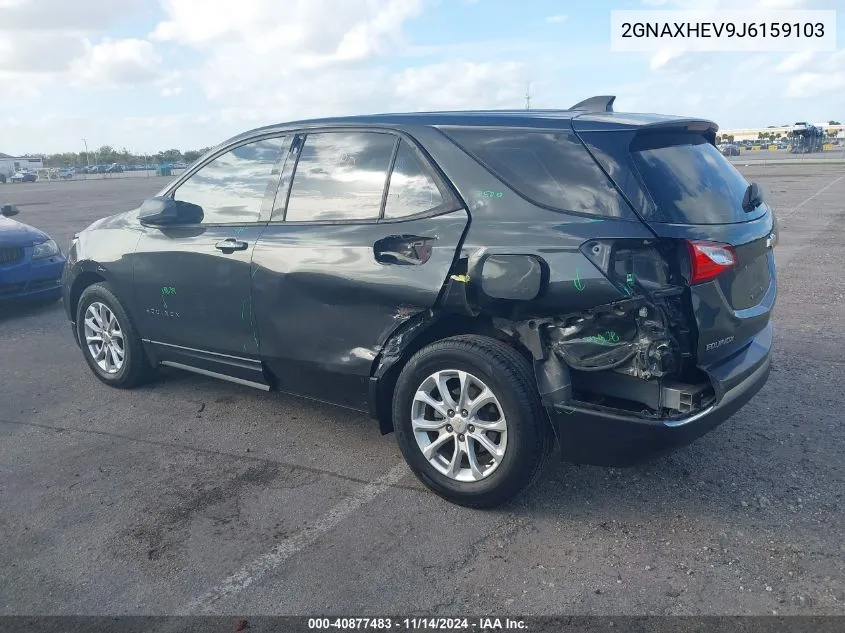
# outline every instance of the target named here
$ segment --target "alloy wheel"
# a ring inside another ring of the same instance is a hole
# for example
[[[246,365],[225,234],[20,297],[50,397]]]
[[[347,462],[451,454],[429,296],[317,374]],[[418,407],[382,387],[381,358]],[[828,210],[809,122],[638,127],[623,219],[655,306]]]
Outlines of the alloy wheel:
[[[448,369],[433,373],[421,383],[414,396],[411,414],[412,427],[417,444],[423,455],[436,470],[450,479],[463,482],[476,482],[490,476],[500,464],[507,448],[507,423],[502,406],[494,392],[478,377],[462,370]]]
[[[107,306],[100,302],[93,302],[86,310],[84,318],[84,329],[85,343],[91,357],[103,371],[109,374],[116,374],[123,366],[125,358],[125,343],[122,328],[114,312]]]

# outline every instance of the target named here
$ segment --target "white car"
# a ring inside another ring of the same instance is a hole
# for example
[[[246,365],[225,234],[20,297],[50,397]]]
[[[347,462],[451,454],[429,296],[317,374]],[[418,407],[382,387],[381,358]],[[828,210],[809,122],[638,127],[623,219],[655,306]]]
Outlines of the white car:
[[[37,178],[36,174],[30,172],[20,171],[14,174],[11,178],[11,182],[15,183],[24,182],[36,182]]]

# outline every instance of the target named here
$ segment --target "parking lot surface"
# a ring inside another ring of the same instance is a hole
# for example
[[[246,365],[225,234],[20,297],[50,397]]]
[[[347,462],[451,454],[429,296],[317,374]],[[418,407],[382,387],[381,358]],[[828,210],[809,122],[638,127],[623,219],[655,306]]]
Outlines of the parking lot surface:
[[[0,311],[0,529],[0,614],[404,614],[845,614],[845,459],[845,329],[845,289],[842,273],[845,173],[840,165],[741,167],[747,177],[761,183],[778,214],[782,233],[776,252],[780,278],[774,369],[767,386],[732,419],[692,445],[650,464],[626,470],[575,466],[553,461],[536,487],[503,509],[481,512],[452,506],[426,491],[405,468],[392,436],[383,436],[366,416],[303,400],[166,369],[155,383],[133,391],[109,389],[94,378],[74,343],[61,305]],[[0,185],[0,201],[19,205],[19,220],[47,231],[65,248],[74,233],[100,217],[132,208],[165,184],[159,177]]]

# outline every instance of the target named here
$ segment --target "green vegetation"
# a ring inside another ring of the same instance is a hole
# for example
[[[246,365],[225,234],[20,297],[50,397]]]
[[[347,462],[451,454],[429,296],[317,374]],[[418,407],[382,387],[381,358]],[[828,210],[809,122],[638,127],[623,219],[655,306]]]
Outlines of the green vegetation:
[[[108,145],[104,145],[95,150],[91,150],[87,156],[85,152],[67,152],[54,154],[30,155],[31,156],[40,156],[45,167],[84,166],[88,164],[107,164],[118,163],[126,165],[130,164],[135,165],[184,162],[190,164],[211,148],[183,151],[176,149],[171,149],[147,155],[131,153],[125,146],[119,150]]]

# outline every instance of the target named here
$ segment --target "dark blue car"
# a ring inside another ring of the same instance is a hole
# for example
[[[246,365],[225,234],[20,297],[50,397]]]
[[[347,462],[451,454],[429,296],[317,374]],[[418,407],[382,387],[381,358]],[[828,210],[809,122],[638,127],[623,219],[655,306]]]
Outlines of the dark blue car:
[[[61,297],[61,277],[66,260],[57,244],[45,233],[33,227],[9,218],[19,212],[12,205],[4,205],[0,210],[0,305],[19,300],[44,301],[55,301]]]

